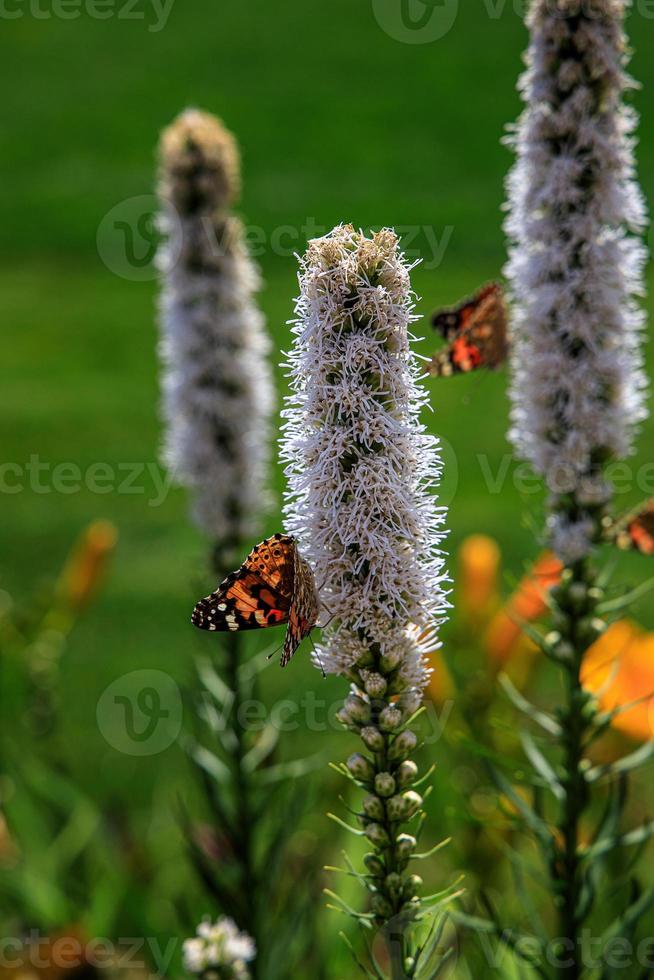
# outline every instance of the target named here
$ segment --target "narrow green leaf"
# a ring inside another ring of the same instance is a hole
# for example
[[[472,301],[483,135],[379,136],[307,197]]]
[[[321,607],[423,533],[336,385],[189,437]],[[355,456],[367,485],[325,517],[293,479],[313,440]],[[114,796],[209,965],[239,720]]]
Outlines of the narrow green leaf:
[[[328,905],[328,907],[344,913],[360,921],[363,920],[371,921],[374,917],[371,913],[361,913],[351,907],[336,893],[329,889],[325,888],[322,892],[338,904],[336,907]]]
[[[654,589],[654,579],[650,579],[644,583],[624,594],[611,600],[607,600],[598,605],[597,609],[598,615],[605,615],[609,613],[620,612],[627,608],[642,598]]]
[[[295,780],[324,767],[326,763],[326,757],[324,753],[318,753],[308,758],[290,761],[257,771],[257,780],[260,785],[270,785],[283,780]]]
[[[364,831],[356,828],[352,827],[336,815],[331,813],[327,813],[327,817],[336,823],[344,829],[348,831],[355,836],[361,837],[365,836]]]
[[[498,679],[500,684],[514,706],[520,711],[536,723],[549,734],[559,738],[562,732],[561,726],[554,718],[537,708],[524,697],[513,684],[507,674],[501,673]]]
[[[601,937],[599,949],[605,949],[607,945],[612,939],[622,936],[626,929],[630,929],[637,924],[643,916],[654,904],[654,887],[651,887],[640,895],[608,928]]]
[[[452,839],[451,836],[433,846],[430,850],[417,854],[412,855],[412,860],[423,860],[432,856],[451,843]]]
[[[492,777],[498,788],[511,801],[535,835],[548,850],[552,847],[552,835],[545,821],[540,818],[529,805],[514,789],[508,780],[497,770],[493,767],[489,767]]]
[[[372,964],[375,970],[374,974],[360,960],[352,944],[346,935],[340,930],[339,935],[348,948],[355,963],[366,977],[370,980],[384,980],[383,976],[377,969],[376,965]]]
[[[211,694],[218,703],[224,709],[232,706],[234,699],[234,695],[231,690],[218,674],[209,659],[204,657],[198,657],[196,660],[196,669],[199,677],[203,685]]]
[[[654,755],[654,739],[641,746],[633,752],[615,762],[593,767],[586,772],[585,777],[588,783],[592,783],[606,776],[613,776],[632,771],[638,768],[651,759]]]
[[[273,723],[268,723],[260,733],[259,737],[254,745],[245,755],[243,759],[243,769],[248,773],[252,773],[274,752],[279,740],[279,730]]]
[[[203,746],[196,743],[191,749],[189,753],[194,762],[217,782],[225,786],[230,779],[231,775],[229,767],[213,753]]]
[[[654,837],[654,821],[650,822],[625,834],[606,837],[599,840],[584,852],[587,859],[591,860],[611,851],[619,847],[627,847],[639,845]]]
[[[559,781],[553,768],[543,754],[538,748],[532,737],[527,732],[521,731],[520,736],[525,753],[534,768],[542,778],[546,786],[559,801],[565,800],[565,792]]]

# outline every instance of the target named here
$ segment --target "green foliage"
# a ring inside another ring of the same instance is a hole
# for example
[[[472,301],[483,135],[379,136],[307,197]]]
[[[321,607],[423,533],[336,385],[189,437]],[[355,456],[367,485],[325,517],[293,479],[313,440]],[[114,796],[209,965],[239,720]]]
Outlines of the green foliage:
[[[191,716],[196,718],[196,732],[186,737],[186,750],[205,797],[200,819],[183,805],[182,814],[184,833],[193,867],[212,904],[212,908],[232,917],[255,940],[258,954],[249,971],[259,980],[281,980],[302,965],[320,979],[324,974],[324,958],[316,909],[319,905],[320,882],[315,870],[320,866],[320,848],[306,855],[298,848],[300,821],[315,798],[308,776],[327,762],[321,753],[302,759],[281,760],[279,751],[280,729],[271,718],[247,724],[247,707],[264,708],[259,698],[261,673],[268,663],[267,651],[242,660],[245,644],[240,633],[216,642],[215,661],[197,659],[198,689],[194,692]]]

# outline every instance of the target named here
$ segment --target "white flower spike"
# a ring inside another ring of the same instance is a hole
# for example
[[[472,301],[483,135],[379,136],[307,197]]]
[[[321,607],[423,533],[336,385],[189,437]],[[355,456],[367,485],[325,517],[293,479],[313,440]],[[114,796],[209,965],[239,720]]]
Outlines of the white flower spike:
[[[292,393],[287,402],[282,450],[289,482],[287,524],[314,570],[324,604],[334,618],[324,633],[318,660],[329,673],[346,673],[355,664],[371,664],[373,651],[397,671],[396,688],[406,702],[418,701],[429,674],[425,654],[434,646],[438,624],[447,607],[444,589],[443,555],[440,549],[445,516],[431,492],[441,475],[437,439],[427,434],[418,417],[428,397],[417,381],[421,372],[410,348],[409,326],[415,319],[408,264],[402,256],[393,230],[383,230],[368,238],[344,224],[325,237],[311,241],[301,263],[300,290],[294,325],[295,342],[289,360]]]
[[[247,253],[243,227],[228,210],[239,189],[239,161],[235,140],[216,117],[196,110],[187,110],[162,134],[159,193],[164,210],[163,225],[169,236],[159,256],[163,282],[161,302],[161,355],[166,369],[163,384],[166,425],[165,459],[174,475],[192,491],[194,519],[218,546],[228,547],[251,533],[252,515],[261,511],[269,452],[269,419],[273,405],[273,387],[267,357],[269,349],[263,318],[253,298],[260,286],[259,273]]]
[[[509,214],[506,227],[511,243],[507,272],[514,299],[513,404],[511,438],[519,454],[545,478],[551,494],[550,538],[555,551],[568,565],[590,553],[602,511],[612,493],[603,471],[608,462],[630,456],[637,427],[646,416],[646,381],[642,367],[641,340],[643,316],[634,299],[644,293],[642,272],[646,252],[637,236],[647,223],[643,199],[636,180],[633,149],[636,115],[623,101],[625,91],[633,85],[624,70],[627,48],[622,26],[626,0],[534,0],[528,17],[531,39],[521,88],[526,107],[512,139],[518,158],[508,182]]]

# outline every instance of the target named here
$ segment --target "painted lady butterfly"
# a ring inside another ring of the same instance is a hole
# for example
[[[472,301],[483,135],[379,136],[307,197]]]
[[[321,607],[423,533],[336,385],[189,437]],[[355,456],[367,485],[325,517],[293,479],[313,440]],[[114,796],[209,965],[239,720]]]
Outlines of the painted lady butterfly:
[[[316,626],[320,610],[320,601],[312,569],[299,552],[294,537],[277,534],[256,546],[238,571],[231,573],[212,594],[197,603],[192,614],[192,623],[200,629],[211,631],[241,631],[288,624],[280,665],[284,667],[291,659],[301,643]]]
[[[496,283],[490,283],[479,290],[474,296],[455,307],[435,313],[432,318],[432,325],[448,343],[447,349],[435,355],[428,366],[429,373],[434,376],[449,376],[459,373],[468,373],[482,367],[497,368],[505,362],[509,352],[508,329],[508,314],[502,287]]]
[[[622,550],[636,550],[645,555],[654,555],[654,498],[646,504],[617,523],[613,530],[613,536],[616,543]]]

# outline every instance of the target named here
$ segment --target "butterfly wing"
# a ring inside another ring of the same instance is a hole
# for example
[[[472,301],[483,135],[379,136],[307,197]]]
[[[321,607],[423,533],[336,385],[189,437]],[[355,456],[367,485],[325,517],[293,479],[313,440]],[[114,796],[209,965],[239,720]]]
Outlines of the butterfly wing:
[[[451,341],[465,330],[481,305],[501,291],[501,287],[495,283],[489,283],[481,288],[474,296],[466,299],[453,307],[437,311],[432,315],[432,326],[440,333],[444,340]]]
[[[295,547],[294,554],[294,590],[283,651],[280,663],[283,668],[288,664],[304,639],[309,635],[316,625],[320,610],[320,604],[314,576],[310,565],[303,559]]]
[[[624,550],[636,550],[645,555],[654,555],[654,499],[637,514],[627,519],[617,531],[616,538],[618,546]]]
[[[192,616],[192,623],[200,629],[212,631],[237,631],[263,628],[288,623],[293,594],[295,545],[293,539],[282,535],[275,535],[255,547],[239,570],[229,575],[221,584],[216,591],[196,604]]]
[[[434,326],[449,343],[448,348],[433,357],[428,369],[433,376],[448,376],[460,373],[468,373],[481,367],[496,368],[505,362],[509,352],[508,333],[508,316],[503,292],[499,284],[493,283],[484,287],[471,299],[454,309],[437,313],[433,319]]]

